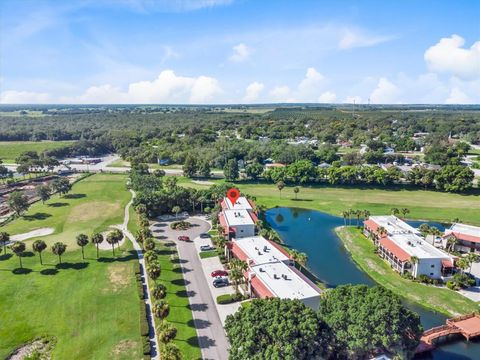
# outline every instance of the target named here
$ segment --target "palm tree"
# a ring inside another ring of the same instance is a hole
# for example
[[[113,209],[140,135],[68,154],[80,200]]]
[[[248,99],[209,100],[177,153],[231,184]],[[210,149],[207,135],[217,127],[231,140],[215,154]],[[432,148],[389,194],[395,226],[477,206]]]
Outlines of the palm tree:
[[[351,226],[351,216],[353,215],[354,211],[354,210],[350,208],[348,211],[349,226]]]
[[[232,267],[229,272],[229,278],[233,280],[235,288],[235,291],[238,295],[239,291],[239,287],[238,287],[240,282],[243,278],[244,277],[243,273],[240,268],[236,267]]]
[[[37,240],[33,242],[32,247],[33,251],[38,253],[39,255],[40,260],[40,264],[43,265],[42,257],[42,253],[47,247],[46,243],[42,240]]]
[[[402,208],[401,211],[402,215],[403,213],[403,218],[406,218],[406,215],[411,212],[410,211],[408,208]]]
[[[458,240],[456,236],[452,235],[450,235],[447,240],[447,251],[450,252],[456,247],[454,246],[458,244]]]
[[[356,215],[357,219],[357,228],[361,227],[360,226],[359,224],[360,222],[360,217],[361,215],[362,217],[363,211],[359,210],[355,210],[354,213]]]
[[[161,348],[161,356],[162,360],[181,360],[182,358],[182,354],[180,350],[174,343],[170,342],[167,343],[162,345]]]
[[[460,268],[462,273],[470,266],[469,261],[465,258],[460,258],[456,263],[457,267]]]
[[[159,300],[165,298],[167,290],[164,284],[156,284],[152,291],[152,296],[157,300]]]
[[[6,253],[6,245],[9,241],[10,240],[10,236],[9,233],[5,232],[0,232],[0,242],[3,246],[4,252],[5,255]]]
[[[89,242],[88,236],[84,234],[78,234],[76,238],[77,245],[81,247],[82,255],[82,259],[85,259],[84,254],[84,248]]]
[[[305,267],[308,257],[306,253],[300,252],[297,256],[297,262],[304,267]]]
[[[415,268],[415,269],[414,273],[416,277],[416,274],[417,272],[416,267],[419,261],[419,258],[415,256],[411,256],[410,259],[410,261]]]
[[[391,208],[391,214],[395,216],[397,216],[400,212],[400,210],[399,209],[394,207],[395,208]]]
[[[177,334],[177,328],[170,323],[163,319],[157,327],[158,335],[159,339],[163,344],[167,344],[175,338]],[[165,354],[163,350],[162,353],[162,359],[165,359]]]
[[[11,248],[15,255],[17,255],[19,259],[20,267],[21,268],[23,268],[22,261],[22,259],[21,259],[26,248],[25,244],[23,242],[17,241],[19,242],[15,242],[11,247]]]
[[[466,257],[466,258],[468,262],[470,267],[469,269],[469,273],[471,273],[473,263],[480,262],[480,255],[473,253],[469,253]]]
[[[369,218],[371,214],[370,211],[366,210],[363,211],[364,220],[368,220],[368,218]]]
[[[118,244],[123,238],[123,233],[118,229],[116,229],[107,234],[106,240],[112,247],[113,256],[115,256],[114,248],[115,244]]]
[[[297,186],[295,186],[293,190],[295,194],[295,200],[297,200],[297,196],[300,191],[300,188]]]
[[[345,226],[347,225],[346,220],[349,215],[348,211],[343,211],[342,214],[344,221],[344,226]]]
[[[281,193],[285,186],[285,183],[282,181],[278,181],[276,184],[277,187],[280,193],[280,199],[281,197]]]
[[[66,251],[67,245],[61,242],[56,242],[52,247],[52,252],[59,257],[59,264],[61,264],[61,258],[62,254]]]
[[[155,316],[160,319],[164,319],[169,315],[170,307],[167,301],[163,300],[161,300],[153,304],[152,310]]]
[[[99,246],[104,240],[104,238],[102,234],[100,233],[94,233],[91,237],[91,241],[93,245],[94,243],[96,247],[97,258],[98,260],[99,254]]]
[[[387,234],[387,230],[382,226],[378,227],[377,231],[380,236],[380,238],[384,238],[382,237]]]
[[[157,262],[152,262],[148,264],[147,265],[147,272],[149,276],[152,280],[156,280],[161,274],[161,267],[159,263]]]
[[[180,213],[181,209],[179,206],[174,206],[172,209],[172,213],[174,213],[176,218],[178,218],[178,214]]]
[[[151,250],[149,250],[144,253],[144,258],[146,261],[148,263],[156,261],[158,258],[157,253]]]

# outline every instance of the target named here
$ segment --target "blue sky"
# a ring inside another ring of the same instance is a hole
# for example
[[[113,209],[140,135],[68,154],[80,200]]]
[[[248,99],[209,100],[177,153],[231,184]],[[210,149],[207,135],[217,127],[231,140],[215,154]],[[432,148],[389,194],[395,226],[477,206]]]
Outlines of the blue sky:
[[[376,103],[480,103],[480,1],[405,0],[375,1],[331,0],[327,1],[243,0],[92,0],[65,1],[26,0],[2,0],[0,4],[0,103],[208,103],[341,102]]]

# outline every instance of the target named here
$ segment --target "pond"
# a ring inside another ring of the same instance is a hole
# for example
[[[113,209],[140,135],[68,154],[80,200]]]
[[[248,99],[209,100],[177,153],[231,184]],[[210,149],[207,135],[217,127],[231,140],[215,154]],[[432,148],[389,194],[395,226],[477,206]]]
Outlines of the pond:
[[[343,218],[312,210],[292,208],[274,208],[267,211],[266,218],[269,224],[275,229],[286,245],[308,254],[308,268],[329,287],[333,287],[344,284],[366,284],[370,286],[376,284],[368,275],[357,267],[334,231],[335,227],[344,225]],[[480,343],[460,341],[444,345],[427,356],[427,358],[438,359],[480,359]],[[444,324],[446,319],[444,315],[428,310],[420,306],[406,302],[407,307],[420,314],[422,324],[425,329]],[[442,224],[429,222],[429,225],[437,226],[441,231],[445,230]],[[419,226],[423,221],[410,221],[411,226]],[[356,224],[357,218],[352,219],[352,225]]]

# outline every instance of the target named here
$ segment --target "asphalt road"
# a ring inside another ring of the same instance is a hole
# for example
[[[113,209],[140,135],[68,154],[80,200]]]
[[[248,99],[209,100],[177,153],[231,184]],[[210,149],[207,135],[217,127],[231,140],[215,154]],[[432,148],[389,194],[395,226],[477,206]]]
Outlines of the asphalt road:
[[[180,261],[182,265],[187,291],[192,312],[203,359],[214,360],[227,360],[229,344],[224,330],[208,285],[206,276],[204,275],[202,265],[193,242],[185,242],[177,240],[178,236],[183,235],[187,235],[193,240],[201,233],[209,230],[210,226],[207,222],[197,218],[189,218],[188,221],[197,225],[186,231],[179,231],[171,230],[167,222],[157,222],[152,225],[152,231],[155,237],[159,239],[168,239],[176,242]]]

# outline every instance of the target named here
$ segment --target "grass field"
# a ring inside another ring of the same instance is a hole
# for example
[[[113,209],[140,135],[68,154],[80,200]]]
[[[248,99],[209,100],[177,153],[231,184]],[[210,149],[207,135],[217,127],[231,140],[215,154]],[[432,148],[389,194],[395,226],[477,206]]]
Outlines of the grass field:
[[[167,289],[166,301],[170,304],[170,312],[167,321],[173,324],[177,329],[177,336],[173,342],[178,346],[182,353],[184,359],[194,360],[201,359],[201,354],[194,322],[180,264],[171,261],[171,256],[177,253],[163,243],[157,243],[157,247],[159,254],[158,258],[162,270],[161,275],[157,282],[165,285]]]
[[[43,141],[39,142],[21,141],[16,141],[8,142],[2,141],[4,142],[0,142],[0,159],[5,163],[15,163],[15,159],[23,152],[28,151],[35,151],[39,153],[48,150],[59,148],[73,143],[73,141]]]
[[[27,241],[27,252],[23,258],[24,272],[15,270],[19,265],[17,256],[0,256],[0,358],[5,358],[8,353],[23,343],[43,335],[55,336],[58,340],[52,357],[58,359],[141,359],[141,340],[140,335],[138,298],[133,267],[137,264],[136,256],[128,242],[118,251],[115,260],[110,250],[101,252],[101,258],[97,262],[95,247],[90,244],[85,249],[86,261],[82,260],[80,251],[73,246],[75,235],[80,232],[90,233],[95,230],[103,230],[110,224],[121,223],[123,216],[123,207],[131,196],[125,189],[125,175],[94,175],[74,185],[70,198],[54,198],[44,205],[38,203],[32,206],[24,219],[19,219],[0,230],[14,233],[27,231],[42,227],[55,227],[55,234],[43,238],[48,242],[61,241],[69,244],[68,251],[62,257],[63,265],[57,266],[57,257],[52,254],[49,246],[43,255],[44,265],[39,264],[38,256],[31,252],[31,240]]]
[[[408,219],[433,220],[443,222],[451,222],[452,219],[457,218],[464,222],[480,226],[480,194],[462,194],[446,193],[413,189],[386,189],[349,187],[315,186],[301,187],[296,201],[292,186],[283,188],[280,198],[280,193],[274,184],[237,182],[236,186],[243,192],[256,197],[256,202],[270,208],[278,206],[304,208],[322,211],[339,217],[344,210],[353,209],[365,209],[370,211],[372,215],[389,214],[392,207],[409,209]],[[210,186],[194,183],[190,180],[179,176],[179,185],[200,189],[205,189]],[[217,183],[224,180],[210,180]]]
[[[57,241],[62,241],[68,245],[67,251],[77,249],[75,238],[79,233],[91,234],[95,232],[106,230],[111,225],[123,223],[123,210],[131,195],[125,188],[126,175],[96,174],[85,179],[75,184],[70,193],[63,197],[56,195],[44,204],[40,202],[35,203],[23,217],[3,227],[1,231],[6,231],[12,235],[26,232],[40,228],[55,228],[54,234],[42,237],[49,245]],[[26,240],[27,248],[35,239]]]
[[[397,273],[383,260],[375,253],[374,244],[362,234],[361,230],[353,227],[343,228],[336,228],[336,232],[351,255],[356,264],[379,284],[406,298],[411,301],[418,303],[426,307],[445,314],[449,316],[454,316],[480,310],[480,305],[453,291],[445,288],[438,288],[411,281],[403,278]]]

